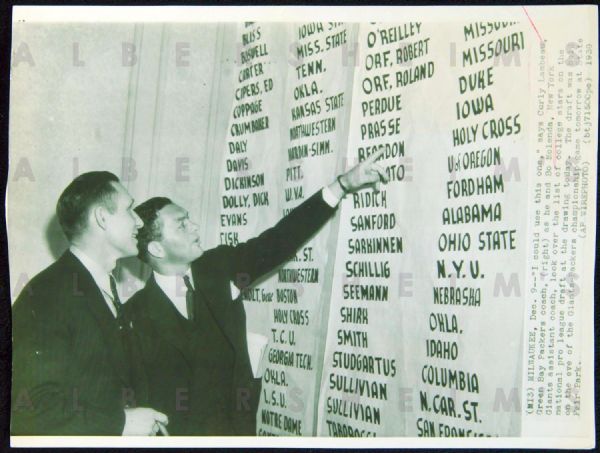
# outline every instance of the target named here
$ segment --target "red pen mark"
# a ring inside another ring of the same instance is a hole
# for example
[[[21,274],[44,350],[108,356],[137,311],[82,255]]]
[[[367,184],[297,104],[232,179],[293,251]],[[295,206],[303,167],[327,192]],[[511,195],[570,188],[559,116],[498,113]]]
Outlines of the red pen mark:
[[[540,42],[543,42],[543,39],[540,34],[537,28],[530,17],[525,7],[523,6],[522,5],[523,10],[537,35],[538,35]]]

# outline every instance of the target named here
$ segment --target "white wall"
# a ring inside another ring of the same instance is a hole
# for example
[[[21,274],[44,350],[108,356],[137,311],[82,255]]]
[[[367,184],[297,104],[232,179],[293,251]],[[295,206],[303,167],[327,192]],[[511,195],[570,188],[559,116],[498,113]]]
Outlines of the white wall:
[[[233,64],[222,49],[225,25],[101,24],[38,24],[18,23],[13,26],[13,53],[10,101],[9,152],[10,163],[6,204],[8,228],[11,292],[14,300],[27,280],[58,258],[67,246],[54,214],[56,200],[64,188],[77,174],[92,170],[109,170],[118,175],[138,203],[154,195],[165,195],[189,209],[192,217],[205,226],[218,210],[217,194],[210,182],[210,169],[219,168],[227,118],[231,104],[231,90],[218,91],[220,86],[231,86],[232,69],[222,65]],[[123,266],[122,285],[128,274],[140,275],[141,268],[136,259],[129,259]],[[135,46],[136,62],[124,61],[123,43]],[[216,231],[213,227],[204,229],[204,241],[208,246],[216,245]],[[176,178],[178,158],[180,163],[180,177]]]

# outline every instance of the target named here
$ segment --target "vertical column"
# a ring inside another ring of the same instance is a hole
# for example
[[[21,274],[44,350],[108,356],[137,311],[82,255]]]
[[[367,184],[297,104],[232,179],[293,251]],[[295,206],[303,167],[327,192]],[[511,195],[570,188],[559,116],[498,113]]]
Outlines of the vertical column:
[[[218,219],[220,230],[219,236],[221,244],[234,246],[259,234],[277,222],[278,216],[277,200],[278,184],[277,172],[281,165],[280,128],[282,86],[284,82],[285,67],[277,64],[281,53],[278,48],[280,30],[274,25],[247,22],[238,24],[235,38],[231,44],[236,48],[233,70],[233,105],[227,131],[220,187],[221,212]],[[270,332],[269,308],[274,299],[273,278],[263,280],[244,290],[241,296],[246,310],[248,332],[268,336]],[[262,396],[263,404],[283,405],[285,396],[277,392],[266,404]],[[246,276],[240,275],[241,281],[233,282],[239,286],[247,286],[248,282],[243,280]]]
[[[405,414],[402,408],[404,398],[402,384],[405,378],[403,332],[403,307],[412,297],[409,259],[403,255],[415,245],[404,238],[410,218],[407,213],[411,206],[412,154],[416,149],[406,143],[415,129],[411,122],[411,98],[432,87],[435,65],[431,57],[428,33],[419,21],[399,25],[385,24],[361,25],[359,36],[360,65],[355,74],[354,91],[347,157],[350,165],[382,150],[383,155],[379,162],[391,181],[378,193],[368,188],[354,194],[343,202],[332,293],[331,307],[319,406],[318,435],[348,437],[403,435],[405,430]]]
[[[518,435],[519,360],[522,330],[522,290],[519,282],[524,281],[525,209],[522,194],[525,187],[521,182],[521,169],[526,168],[526,141],[528,73],[521,67],[527,60],[525,35],[522,24],[511,22],[470,22],[451,33],[454,55],[453,79],[445,92],[453,99],[451,128],[447,133],[451,142],[444,157],[447,166],[443,180],[442,206],[434,221],[436,226],[432,297],[426,301],[427,330],[420,349],[422,368],[419,385],[417,431],[418,436]]]
[[[273,188],[274,181],[268,177],[276,167],[277,158],[276,147],[266,145],[268,135],[273,144],[277,144],[278,140],[272,133],[278,129],[272,125],[273,111],[269,109],[276,104],[272,100],[273,80],[270,74],[271,65],[267,65],[270,52],[263,33],[265,27],[254,23],[245,23],[238,26],[238,59],[234,71],[238,73],[234,99],[227,137],[226,157],[222,181],[222,212],[219,219],[221,228],[220,239],[221,244],[236,245],[248,235],[252,233],[253,228],[265,223],[259,220],[271,218],[270,211],[269,188]]]
[[[283,216],[334,179],[340,151],[345,149],[347,138],[347,122],[353,64],[346,64],[351,40],[351,26],[339,23],[306,23],[287,27],[284,41],[288,47],[287,74],[282,105],[284,105],[282,143],[286,161],[279,170],[281,178],[279,204]],[[321,364],[315,361],[321,357],[321,304],[323,291],[328,292],[329,286],[323,277],[328,258],[330,227],[329,223],[300,248],[295,256],[278,270],[274,284],[275,296],[269,335],[270,347],[263,386],[263,399],[260,409],[260,423],[259,434],[290,435],[313,435],[314,403],[316,396],[316,379]]]

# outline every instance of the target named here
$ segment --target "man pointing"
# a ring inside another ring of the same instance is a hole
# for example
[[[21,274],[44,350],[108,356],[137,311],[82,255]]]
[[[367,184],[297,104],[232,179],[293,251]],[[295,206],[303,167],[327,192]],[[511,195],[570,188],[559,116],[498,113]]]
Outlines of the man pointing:
[[[163,197],[151,198],[134,209],[144,223],[138,234],[139,257],[153,268],[153,272],[145,287],[133,296],[128,303],[134,323],[134,332],[138,339],[148,385],[148,404],[168,415],[170,435],[256,435],[256,414],[261,381],[253,377],[248,353],[245,312],[239,296],[241,290],[286,261],[330,219],[343,195],[370,184],[378,190],[382,181],[388,182],[384,170],[374,162],[382,155],[376,153],[312,196],[272,227],[257,237],[235,246],[222,245],[205,252],[200,244],[198,226],[189,219],[187,210]]]

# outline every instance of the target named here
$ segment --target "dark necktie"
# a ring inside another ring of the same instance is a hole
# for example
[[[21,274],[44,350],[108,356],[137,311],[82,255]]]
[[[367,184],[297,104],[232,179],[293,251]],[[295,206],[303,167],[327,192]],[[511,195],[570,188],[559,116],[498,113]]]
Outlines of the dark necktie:
[[[194,289],[191,284],[190,278],[186,275],[184,275],[183,278],[185,285],[187,289],[186,296],[186,305],[188,320],[193,321],[194,319]]]
[[[116,281],[112,274],[109,274],[110,285],[112,294],[112,301],[116,311],[117,316],[117,320],[120,328],[122,328],[124,319],[123,318],[123,307],[119,298],[116,286]]]

